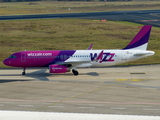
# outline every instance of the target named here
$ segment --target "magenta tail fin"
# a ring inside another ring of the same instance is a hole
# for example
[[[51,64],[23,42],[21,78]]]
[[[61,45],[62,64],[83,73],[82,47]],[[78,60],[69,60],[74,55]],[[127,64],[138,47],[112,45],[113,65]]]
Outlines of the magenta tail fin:
[[[146,25],[142,27],[142,28],[132,40],[124,49],[123,47],[123,50],[128,49],[135,49],[146,50],[147,48],[150,35],[150,33],[152,26],[150,25]]]

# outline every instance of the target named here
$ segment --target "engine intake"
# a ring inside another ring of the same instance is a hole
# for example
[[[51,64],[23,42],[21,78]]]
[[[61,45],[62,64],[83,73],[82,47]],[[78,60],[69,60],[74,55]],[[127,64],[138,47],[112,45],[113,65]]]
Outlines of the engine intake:
[[[49,72],[52,73],[65,73],[70,71],[71,70],[67,67],[62,65],[50,65],[49,68]]]

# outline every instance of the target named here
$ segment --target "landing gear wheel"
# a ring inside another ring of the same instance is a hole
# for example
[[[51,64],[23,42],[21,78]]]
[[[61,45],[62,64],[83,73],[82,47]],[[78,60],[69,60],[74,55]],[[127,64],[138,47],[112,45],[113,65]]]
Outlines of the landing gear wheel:
[[[73,69],[72,71],[75,76],[77,76],[79,74],[78,71],[77,71]]]
[[[25,75],[27,73],[23,72],[22,71],[22,75]]]
[[[23,70],[22,75],[26,75],[25,71],[26,69],[26,67],[24,67]]]

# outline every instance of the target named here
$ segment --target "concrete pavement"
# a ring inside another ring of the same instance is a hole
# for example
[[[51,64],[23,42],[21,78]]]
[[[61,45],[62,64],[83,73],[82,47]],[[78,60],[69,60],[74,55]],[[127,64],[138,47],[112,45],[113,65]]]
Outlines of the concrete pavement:
[[[27,76],[21,76],[22,69],[0,69],[0,106],[1,110],[8,110],[31,111],[58,112],[85,113],[115,114],[144,115],[149,115],[160,116],[160,73],[160,65],[144,65],[140,66],[115,67],[97,68],[90,68],[78,69],[80,75],[75,77],[72,73],[58,74],[50,74],[44,69],[27,69]]]

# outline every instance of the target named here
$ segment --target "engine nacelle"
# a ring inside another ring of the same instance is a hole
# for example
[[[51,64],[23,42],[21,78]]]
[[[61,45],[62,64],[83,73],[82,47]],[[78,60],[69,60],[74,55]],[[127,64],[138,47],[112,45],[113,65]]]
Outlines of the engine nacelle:
[[[62,65],[50,65],[49,68],[49,72],[52,73],[65,73],[70,71],[71,70],[67,67]]]

